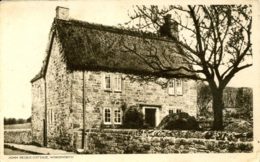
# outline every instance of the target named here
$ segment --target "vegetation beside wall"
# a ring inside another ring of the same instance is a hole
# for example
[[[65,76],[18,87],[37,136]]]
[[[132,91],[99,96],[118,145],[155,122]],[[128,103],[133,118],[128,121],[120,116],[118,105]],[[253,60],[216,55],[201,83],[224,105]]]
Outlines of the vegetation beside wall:
[[[200,130],[199,125],[200,124],[196,121],[195,117],[189,116],[189,114],[184,112],[180,112],[182,113],[175,113],[168,115],[163,118],[161,122],[157,128],[160,129],[177,130]]]
[[[139,129],[143,128],[144,122],[143,118],[143,114],[139,111],[138,110],[136,107],[133,106],[129,108],[125,111],[123,118],[123,128],[134,129]]]
[[[240,119],[245,120],[249,122],[252,122],[253,112],[253,90],[252,88],[242,87],[238,88],[230,87],[226,87],[223,92],[223,101],[224,107],[223,112],[224,116],[223,121],[224,119],[224,128],[228,124],[230,123],[229,120]],[[199,82],[197,88],[197,96],[198,116],[198,120],[202,123],[206,120],[207,123],[212,123],[213,121],[212,98],[210,87],[202,82]],[[206,124],[201,124],[204,125]]]
[[[227,108],[247,108],[248,111],[252,111],[253,109],[253,92],[252,88],[242,87],[238,88],[232,87],[226,87],[223,92],[223,97],[224,107]],[[207,111],[209,111],[208,109],[212,107],[212,100],[211,91],[208,85],[204,84],[205,83],[200,82],[197,87],[197,94],[198,92],[197,99],[197,104],[199,108],[200,112],[200,115],[206,115]]]

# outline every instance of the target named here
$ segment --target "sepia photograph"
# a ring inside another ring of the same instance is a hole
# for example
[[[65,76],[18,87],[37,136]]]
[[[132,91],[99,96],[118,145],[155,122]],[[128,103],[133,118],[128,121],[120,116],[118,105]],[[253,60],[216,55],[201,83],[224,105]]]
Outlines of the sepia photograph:
[[[236,3],[174,3],[168,2],[164,4],[126,3],[119,1],[69,1],[65,2],[59,1],[4,1],[0,3],[0,62],[1,144],[2,149],[0,161],[22,160],[51,160],[60,159],[72,161],[83,158],[107,158],[99,154],[111,155],[114,160],[119,157],[118,161],[129,160],[142,156],[147,157],[142,160],[153,161],[153,157],[159,156],[158,161],[171,161],[173,157],[189,156],[183,161],[207,161],[209,157],[224,156],[216,157],[215,161],[228,157],[233,161],[259,161],[259,132],[257,128],[260,84],[259,61],[259,26],[258,19],[259,1],[243,1]]]

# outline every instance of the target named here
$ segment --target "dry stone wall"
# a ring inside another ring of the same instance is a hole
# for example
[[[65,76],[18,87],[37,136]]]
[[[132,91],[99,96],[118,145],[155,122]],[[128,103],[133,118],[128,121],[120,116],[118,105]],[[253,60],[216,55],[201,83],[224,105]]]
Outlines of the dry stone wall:
[[[92,130],[86,132],[86,140],[85,153],[96,154],[116,154],[125,153],[123,154],[132,153],[222,153],[245,152],[253,152],[253,147],[252,140],[253,142],[252,134],[249,133],[241,134],[229,132],[212,132],[184,131],[154,130],[129,130],[109,129],[107,130]]]
[[[7,143],[25,144],[31,144],[32,142],[32,133],[31,129],[23,129],[19,130],[5,130],[4,133],[4,142]]]

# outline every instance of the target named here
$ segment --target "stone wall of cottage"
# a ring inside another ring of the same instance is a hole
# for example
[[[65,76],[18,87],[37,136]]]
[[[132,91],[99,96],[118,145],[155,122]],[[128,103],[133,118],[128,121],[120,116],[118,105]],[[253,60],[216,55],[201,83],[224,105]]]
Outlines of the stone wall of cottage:
[[[78,71],[68,72],[65,64],[62,58],[62,53],[60,43],[54,38],[46,75],[47,119],[47,147],[60,148],[67,150],[73,149],[73,144],[74,138],[73,133],[79,129],[83,128],[83,101],[85,105],[85,128],[99,128],[104,125],[103,123],[103,110],[107,107],[112,109],[126,107],[137,106],[142,112],[140,105],[155,105],[160,107],[159,109],[160,113],[159,120],[168,114],[168,109],[182,109],[182,111],[187,112],[191,115],[196,116],[196,82],[192,80],[183,79],[183,96],[170,96],[168,93],[167,88],[153,82],[135,81],[131,78],[136,76],[128,76],[122,73],[122,91],[120,92],[110,91],[104,91],[104,76],[106,72],[85,71],[83,80],[83,71]],[[38,102],[40,99],[36,97],[37,94],[32,94],[37,98],[33,100],[34,105],[38,104],[37,109],[33,108],[33,122],[38,124],[33,124],[33,139],[42,145],[43,143],[43,129],[44,109],[44,79],[33,82],[33,86],[38,84],[42,86],[42,101]],[[105,125],[107,127],[120,127],[120,125]],[[38,92],[33,89],[33,93],[37,93]],[[83,88],[83,81],[84,83],[84,91]]]
[[[72,126],[73,120],[71,112],[71,74],[66,70],[66,65],[62,59],[61,47],[60,44],[56,38],[54,38],[46,74],[46,78],[47,110],[47,147],[58,148],[69,150],[71,147],[73,139],[72,132],[73,134]]]
[[[73,120],[73,127],[74,129],[83,128],[83,72],[78,71],[74,71],[72,74],[72,78],[71,95],[72,104]],[[88,94],[89,93],[85,94],[88,95]]]
[[[168,114],[168,109],[182,109],[182,111],[187,112],[191,115],[196,115],[196,82],[192,80],[183,79],[183,96],[169,96],[167,88],[153,82],[149,82],[133,81],[132,76],[128,76],[122,73],[122,91],[120,92],[109,91],[104,91],[104,76],[106,72],[96,72],[84,71],[84,92],[83,89],[83,71],[75,71],[71,73],[66,70],[66,66],[61,57],[60,45],[58,41],[54,39],[46,75],[47,109],[47,147],[58,148],[69,150],[74,148],[73,144],[74,138],[73,133],[79,129],[83,128],[83,100],[85,104],[85,128],[99,128],[104,125],[103,123],[103,110],[106,106],[113,109],[118,108],[136,106],[141,110],[140,105],[153,105],[160,106],[159,110],[160,112],[159,121]],[[33,117],[32,122],[37,124],[33,124],[33,140],[43,145],[43,130],[44,108],[44,80],[41,79],[33,83],[33,86],[42,85],[42,101],[38,102],[40,100],[39,97],[34,99],[33,103],[38,104],[42,103],[41,108],[33,109]],[[105,125],[107,127],[120,127],[120,125]],[[50,117],[53,117],[53,122],[50,122]],[[33,89],[33,94],[38,92]],[[53,115],[49,114],[50,110],[52,111]],[[37,93],[32,96],[37,97]],[[83,98],[83,91],[84,93],[84,101]]]
[[[37,80],[32,83],[32,116],[31,120],[32,124],[32,141],[40,145],[43,145],[43,131],[44,127],[45,111],[45,98],[44,79],[42,78]]]
[[[84,74],[84,97],[86,117],[85,121],[86,125],[86,129],[91,128],[99,128],[101,125],[104,126],[103,121],[103,109],[107,107],[112,109],[117,108],[122,108],[122,106],[126,106],[127,109],[132,106],[136,106],[142,111],[140,105],[153,105],[160,106],[159,111],[160,111],[159,120],[162,120],[165,116],[169,114],[169,109],[183,109],[181,110],[188,113],[191,115],[195,116],[197,112],[196,105],[197,94],[196,87],[196,81],[193,80],[183,79],[183,96],[170,96],[166,86],[162,86],[153,82],[133,81],[132,76],[130,77],[122,73],[122,91],[120,92],[111,91],[104,90],[104,76],[106,72],[90,72],[86,71]],[[73,73],[72,98],[72,105],[74,117],[74,129],[79,128],[83,128],[83,116],[82,112],[83,102],[82,98],[83,96],[83,71],[78,71]],[[118,126],[113,124],[109,127],[116,127]]]

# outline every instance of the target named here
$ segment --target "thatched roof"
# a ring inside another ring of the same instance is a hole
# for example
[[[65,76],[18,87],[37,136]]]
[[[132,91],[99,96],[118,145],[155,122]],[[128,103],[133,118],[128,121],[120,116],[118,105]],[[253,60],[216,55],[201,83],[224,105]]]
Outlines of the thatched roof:
[[[52,28],[61,45],[62,49],[63,59],[67,66],[68,70],[83,70],[104,71],[119,72],[138,75],[154,75],[162,77],[171,77],[184,74],[192,76],[193,74],[181,69],[175,72],[171,72],[167,71],[168,67],[172,67],[177,68],[185,63],[187,68],[193,68],[178,54],[184,51],[172,41],[163,37],[159,37],[158,35],[150,33],[145,33],[96,24],[93,24],[76,20],[65,20],[55,19]],[[48,56],[47,54],[42,71],[31,81],[33,82],[43,76],[47,68]],[[159,60],[163,65],[164,73],[161,68],[157,63]],[[136,52],[129,52],[130,49]]]

